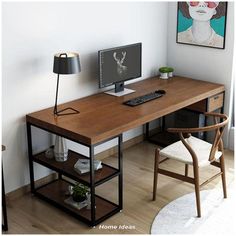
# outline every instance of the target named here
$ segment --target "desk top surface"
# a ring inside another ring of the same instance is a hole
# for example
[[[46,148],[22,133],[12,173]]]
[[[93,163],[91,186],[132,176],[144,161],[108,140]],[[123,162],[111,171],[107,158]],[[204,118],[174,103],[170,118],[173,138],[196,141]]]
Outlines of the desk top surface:
[[[128,88],[136,90],[136,92],[120,97],[112,96],[104,93],[100,93],[59,105],[58,110],[68,107],[71,107],[80,111],[79,114],[68,115],[56,117],[53,113],[53,107],[26,115],[26,120],[34,125],[52,132],[62,135],[75,141],[81,142],[88,145],[95,144],[115,136],[136,127],[185,107],[224,91],[224,85],[186,78],[177,76],[167,80],[163,80],[156,77],[143,80],[126,86]],[[134,107],[123,105],[123,102],[135,97],[137,97],[163,88],[167,93],[162,97]]]

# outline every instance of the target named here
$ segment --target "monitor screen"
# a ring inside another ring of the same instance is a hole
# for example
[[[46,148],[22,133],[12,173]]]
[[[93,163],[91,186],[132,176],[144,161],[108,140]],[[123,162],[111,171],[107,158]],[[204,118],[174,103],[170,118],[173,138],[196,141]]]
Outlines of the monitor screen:
[[[136,44],[128,45],[109,49],[98,51],[99,65],[99,86],[100,88],[104,87],[121,82],[136,78],[141,77],[141,70],[142,44],[137,42]]]

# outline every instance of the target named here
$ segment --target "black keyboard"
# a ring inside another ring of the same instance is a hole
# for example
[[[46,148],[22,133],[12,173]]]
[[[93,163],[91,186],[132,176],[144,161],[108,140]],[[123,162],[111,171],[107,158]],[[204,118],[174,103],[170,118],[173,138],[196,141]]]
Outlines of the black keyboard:
[[[134,98],[124,102],[123,104],[130,106],[136,106],[144,103],[161,97],[166,93],[165,90],[158,90],[141,96],[139,97]]]

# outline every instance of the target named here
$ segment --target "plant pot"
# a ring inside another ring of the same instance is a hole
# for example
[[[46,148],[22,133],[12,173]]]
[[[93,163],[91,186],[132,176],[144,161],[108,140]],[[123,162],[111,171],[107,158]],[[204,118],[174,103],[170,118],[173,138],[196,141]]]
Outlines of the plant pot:
[[[168,73],[160,73],[160,78],[163,79],[168,79]]]
[[[72,197],[75,202],[82,202],[86,200],[87,196],[76,195],[72,194]]]
[[[168,75],[168,77],[173,77],[173,72],[169,72]]]

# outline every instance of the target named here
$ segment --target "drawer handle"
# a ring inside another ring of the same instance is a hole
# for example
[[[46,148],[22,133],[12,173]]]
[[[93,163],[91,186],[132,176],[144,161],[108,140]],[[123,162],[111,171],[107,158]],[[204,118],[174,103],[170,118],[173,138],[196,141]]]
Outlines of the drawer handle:
[[[219,98],[219,96],[215,96],[214,99],[215,100]]]

